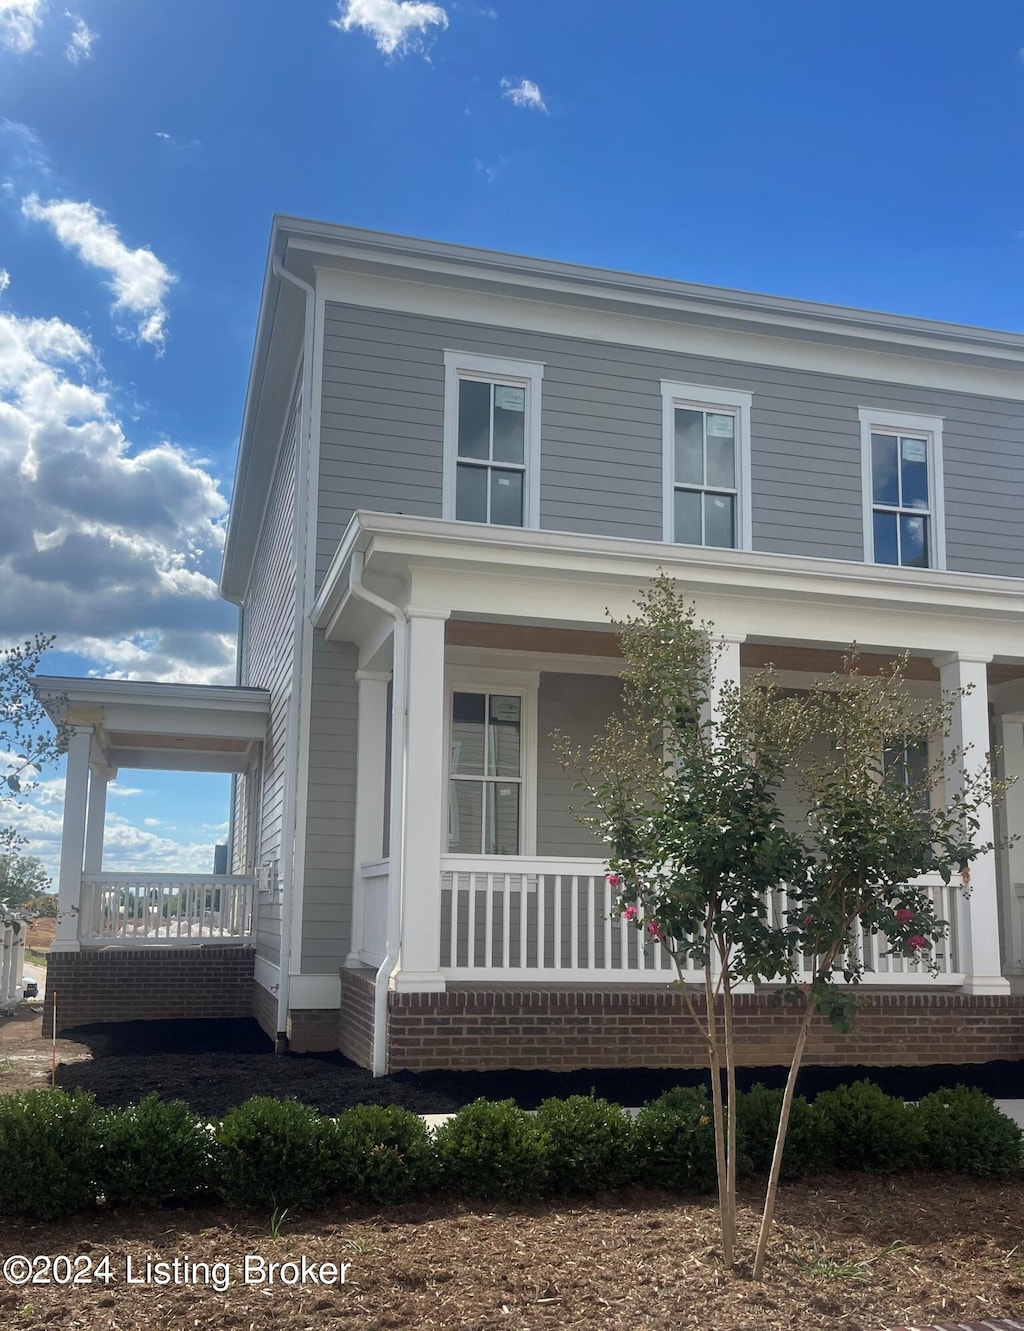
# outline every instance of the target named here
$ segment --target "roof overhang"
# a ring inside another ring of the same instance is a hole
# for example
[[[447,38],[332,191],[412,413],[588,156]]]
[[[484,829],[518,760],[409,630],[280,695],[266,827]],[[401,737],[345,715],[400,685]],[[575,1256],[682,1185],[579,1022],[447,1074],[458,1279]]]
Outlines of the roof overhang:
[[[515,327],[546,329],[555,310],[576,315],[564,327],[583,328],[599,339],[601,327],[616,321],[614,339],[628,323],[643,330],[638,345],[671,347],[681,325],[719,336],[727,334],[734,344],[733,359],[758,362],[758,348],[783,347],[764,363],[783,363],[786,344],[860,355],[869,377],[884,376],[896,357],[899,382],[914,383],[923,372],[923,382],[1019,400],[1024,399],[1024,335],[626,273],[276,215],[273,221],[243,419],[221,582],[222,595],[243,602],[300,354],[305,315],[303,294],[273,273],[275,257],[324,296],[359,304],[404,307],[402,291],[416,293],[415,309],[430,311],[441,294],[461,293],[483,309],[498,302],[515,312]]]
[[[270,693],[261,689],[47,676],[37,676],[32,686],[54,723],[93,728],[93,760],[114,768],[224,772],[245,771],[265,738],[270,707]]]
[[[842,649],[856,641],[861,647],[938,654],[956,650],[1008,663],[1024,660],[1024,584],[1019,580],[931,570],[895,569],[836,560],[681,546],[652,541],[494,527],[424,518],[356,512],[336,553],[312,611],[313,623],[332,640],[357,642],[368,656],[389,630],[386,616],[351,590],[353,555],[362,554],[364,585],[395,604],[440,609],[455,617],[524,624],[556,624],[593,628],[634,613],[636,593],[662,570],[671,575],[720,633],[743,634],[748,641],[784,644],[810,643]]]

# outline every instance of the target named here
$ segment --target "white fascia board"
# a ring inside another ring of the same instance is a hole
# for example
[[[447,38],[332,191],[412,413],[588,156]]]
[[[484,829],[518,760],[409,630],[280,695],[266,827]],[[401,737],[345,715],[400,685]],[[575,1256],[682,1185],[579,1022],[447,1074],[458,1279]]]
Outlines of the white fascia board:
[[[362,272],[317,268],[317,282],[329,302],[575,338],[584,341],[610,343],[888,383],[974,393],[1009,400],[1024,400],[1024,338],[1008,347],[1001,340],[979,356],[974,340],[949,335],[938,337],[886,325],[868,332],[854,318],[819,321],[792,318],[775,309],[755,317],[729,318],[718,309],[711,319],[705,304],[664,295],[627,301],[619,298],[596,302],[591,291],[584,300],[571,290],[559,291],[524,282],[517,290],[493,290],[483,281],[440,284],[408,277],[383,277]]]
[[[366,553],[366,572],[407,581],[411,598],[477,617],[534,623],[607,624],[607,608],[618,617],[630,611],[637,590],[663,569],[696,599],[721,633],[741,633],[771,641],[818,642],[844,646],[854,640],[882,647],[905,647],[925,651],[974,648],[1018,660],[1024,609],[1021,580],[934,570],[899,569],[842,561],[740,551],[717,551],[612,537],[497,528],[425,518],[356,513],[341,544],[332,573],[347,584],[346,560],[357,547]],[[331,599],[327,582],[320,596]]]

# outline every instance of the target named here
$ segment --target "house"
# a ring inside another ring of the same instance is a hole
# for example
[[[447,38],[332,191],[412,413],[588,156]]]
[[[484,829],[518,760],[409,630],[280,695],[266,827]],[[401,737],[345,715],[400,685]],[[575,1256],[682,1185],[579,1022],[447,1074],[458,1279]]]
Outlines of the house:
[[[662,958],[612,915],[602,847],[574,815],[572,787],[551,750],[555,727],[584,743],[614,707],[620,662],[609,626],[659,568],[671,573],[722,637],[721,677],[739,680],[771,660],[793,688],[835,667],[851,641],[879,663],[909,649],[911,678],[924,695],[968,685],[949,742],[971,743],[975,762],[997,748],[1002,772],[1024,776],[1024,336],[645,277],[279,217],[273,221],[220,587],[240,608],[238,688],[51,679],[39,686],[72,725],[57,937],[50,973],[60,1024],[141,1016],[247,1015],[291,1050],[337,1049],[373,1069],[700,1065]],[[1024,1056],[1024,841],[977,862],[969,901],[933,884],[952,931],[936,981],[902,960],[871,953],[857,1035],[816,1034],[808,1059],[843,1064],[971,1061]],[[102,872],[103,800],[110,771],[135,764],[234,772],[230,874],[167,880]],[[738,1031],[744,1061],[760,1065],[789,1058],[764,993],[743,996]],[[993,811],[999,831],[1024,832],[1024,781]]]

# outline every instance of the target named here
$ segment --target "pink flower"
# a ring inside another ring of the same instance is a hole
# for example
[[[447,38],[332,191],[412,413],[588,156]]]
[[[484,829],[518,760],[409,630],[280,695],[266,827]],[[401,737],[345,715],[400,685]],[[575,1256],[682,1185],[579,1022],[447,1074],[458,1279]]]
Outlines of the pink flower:
[[[623,912],[623,919],[629,922],[635,921],[638,915],[638,908],[634,905],[627,905]]]
[[[617,888],[621,886],[623,882],[622,875],[615,873],[607,874],[607,884],[613,888]]]
[[[913,952],[922,951],[928,947],[927,940],[922,936],[916,935],[907,939],[907,949]]]
[[[803,918],[803,923],[806,925],[816,923],[816,917],[812,914],[806,914]]]
[[[660,925],[655,921],[651,921],[648,925],[648,933],[651,938],[661,940],[663,935]]]
[[[897,920],[904,922],[912,920],[914,916],[912,911],[906,908],[901,908],[895,911],[895,916]]]

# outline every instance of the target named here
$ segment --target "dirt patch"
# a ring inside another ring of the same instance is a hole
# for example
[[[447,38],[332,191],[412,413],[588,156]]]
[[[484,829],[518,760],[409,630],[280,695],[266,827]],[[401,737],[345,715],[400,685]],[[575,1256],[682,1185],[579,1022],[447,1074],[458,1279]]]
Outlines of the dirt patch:
[[[16,1288],[0,1282],[0,1324],[21,1331],[146,1331],[214,1325],[246,1331],[340,1331],[361,1328],[430,1331],[445,1329],[643,1328],[649,1331],[797,1331],[862,1331],[1009,1316],[1024,1307],[1024,1190],[997,1185],[965,1186],[924,1176],[889,1181],[847,1176],[784,1188],[772,1261],[764,1284],[755,1285],[744,1268],[730,1274],[720,1267],[714,1208],[641,1190],[613,1199],[515,1209],[440,1201],[374,1212],[352,1206],[286,1219],[280,1239],[270,1238],[267,1217],[234,1217],[223,1211],[95,1214],[61,1226],[0,1226],[3,1253],[78,1255],[82,1272],[109,1256],[112,1280],[71,1288],[42,1285]],[[348,1263],[344,1284],[244,1283],[245,1255],[267,1262]],[[148,1262],[226,1263],[227,1287],[219,1291],[203,1281],[166,1286],[126,1284],[126,1258],[144,1279]],[[753,1250],[757,1193],[745,1191],[739,1224],[743,1252]]]
[[[55,936],[56,919],[47,917],[40,917],[29,922],[27,933],[27,946],[32,949],[46,951],[51,947]]]

